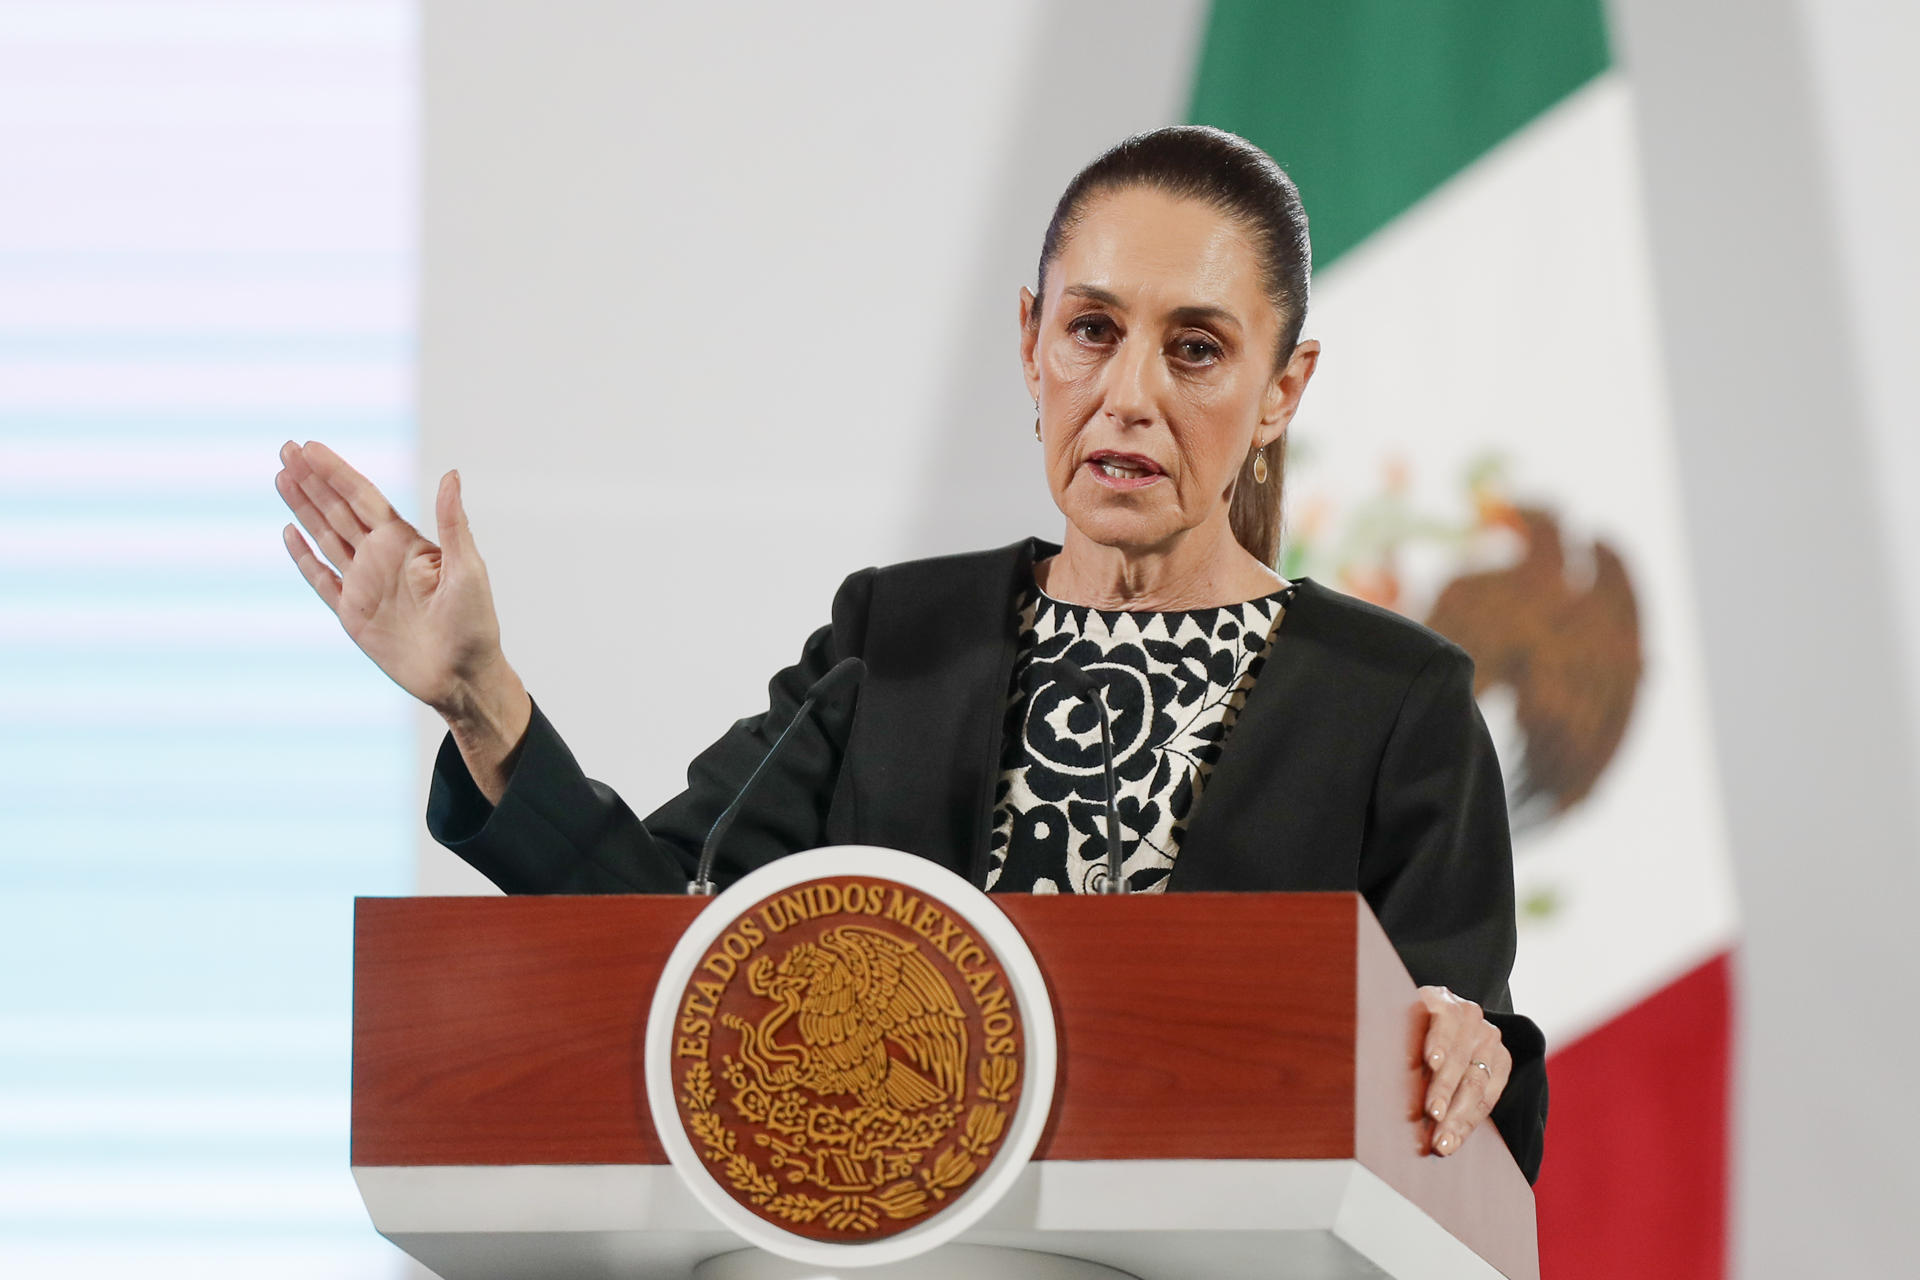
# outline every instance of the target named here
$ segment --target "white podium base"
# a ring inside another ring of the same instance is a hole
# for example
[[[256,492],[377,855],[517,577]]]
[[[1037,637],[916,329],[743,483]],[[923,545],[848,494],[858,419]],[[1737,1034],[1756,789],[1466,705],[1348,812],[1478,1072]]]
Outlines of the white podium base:
[[[1092,1261],[1027,1250],[951,1243],[922,1256],[897,1263],[857,1269],[825,1268],[789,1261],[758,1250],[744,1250],[711,1258],[693,1267],[692,1280],[980,1280],[985,1276],[998,1280],[1139,1280],[1131,1275]]]
[[[1117,1275],[1151,1280],[1374,1280],[1500,1280],[1500,1273],[1375,1175],[1353,1160],[1035,1161],[980,1222],[928,1260],[969,1244],[1091,1261],[1108,1270],[1057,1275]],[[445,1280],[522,1280],[531,1275],[567,1276],[569,1280],[718,1280],[733,1273],[701,1269],[742,1253],[742,1242],[706,1211],[669,1166],[355,1167],[354,1174],[376,1229]],[[956,1273],[977,1277],[1015,1274],[993,1265]],[[881,1269],[860,1269],[849,1280],[879,1280]],[[825,1276],[817,1269],[777,1273],[782,1277]]]

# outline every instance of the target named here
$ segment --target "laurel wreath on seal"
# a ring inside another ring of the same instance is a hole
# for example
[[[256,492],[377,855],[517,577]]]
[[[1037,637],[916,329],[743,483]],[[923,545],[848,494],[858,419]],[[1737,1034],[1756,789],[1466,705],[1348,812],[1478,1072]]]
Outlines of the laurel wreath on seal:
[[[733,1189],[767,1214],[798,1225],[821,1220],[830,1229],[855,1232],[873,1229],[883,1217],[899,1221],[923,1215],[936,1202],[969,1182],[1004,1130],[1018,1067],[1012,1057],[991,1057],[980,1062],[977,1102],[969,1108],[961,1135],[918,1172],[918,1180],[903,1179],[871,1193],[846,1193],[823,1197],[797,1192],[782,1193],[779,1182],[738,1149],[733,1135],[714,1108],[718,1097],[708,1062],[691,1063],[683,1076],[681,1102],[687,1114],[688,1127],[702,1148],[704,1157],[718,1166]]]

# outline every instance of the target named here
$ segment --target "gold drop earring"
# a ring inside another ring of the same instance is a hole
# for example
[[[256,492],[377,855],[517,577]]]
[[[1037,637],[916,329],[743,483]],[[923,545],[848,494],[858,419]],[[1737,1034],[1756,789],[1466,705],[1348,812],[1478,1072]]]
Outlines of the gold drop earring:
[[[1268,465],[1264,455],[1264,445],[1255,453],[1252,471],[1253,478],[1256,484],[1263,485],[1267,482],[1269,471]]]
[[[1034,407],[1036,415],[1034,426],[1034,437],[1037,442],[1043,442],[1041,423],[1038,408],[1037,399],[1034,403]]]

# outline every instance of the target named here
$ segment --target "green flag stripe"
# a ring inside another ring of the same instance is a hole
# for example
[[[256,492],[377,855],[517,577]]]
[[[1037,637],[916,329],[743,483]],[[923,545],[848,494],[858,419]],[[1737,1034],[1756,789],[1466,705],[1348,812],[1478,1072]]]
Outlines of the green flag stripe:
[[[1215,0],[1205,36],[1188,119],[1237,132],[1267,149],[1297,181],[1309,216],[1317,267],[1335,260],[1609,65],[1610,57],[1602,0]]]

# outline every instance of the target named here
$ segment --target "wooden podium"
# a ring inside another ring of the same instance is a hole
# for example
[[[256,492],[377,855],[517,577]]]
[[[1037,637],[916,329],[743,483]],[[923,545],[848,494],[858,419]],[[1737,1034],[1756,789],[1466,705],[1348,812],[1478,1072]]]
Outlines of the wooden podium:
[[[1419,1052],[1424,1020],[1407,973],[1361,897],[1353,894],[1176,894],[1129,897],[996,896],[1032,948],[1052,992],[1059,1039],[1059,1079],[1049,1124],[1021,1180],[962,1240],[1093,1260],[1138,1277],[1538,1277],[1533,1195],[1496,1132],[1484,1123],[1452,1158],[1424,1155]],[[377,1230],[447,1280],[541,1277],[678,1277],[743,1246],[698,1203],[668,1163],[649,1117],[641,1068],[644,1023],[659,971],[704,898],[617,896],[358,900],[355,911],[352,1169]]]

